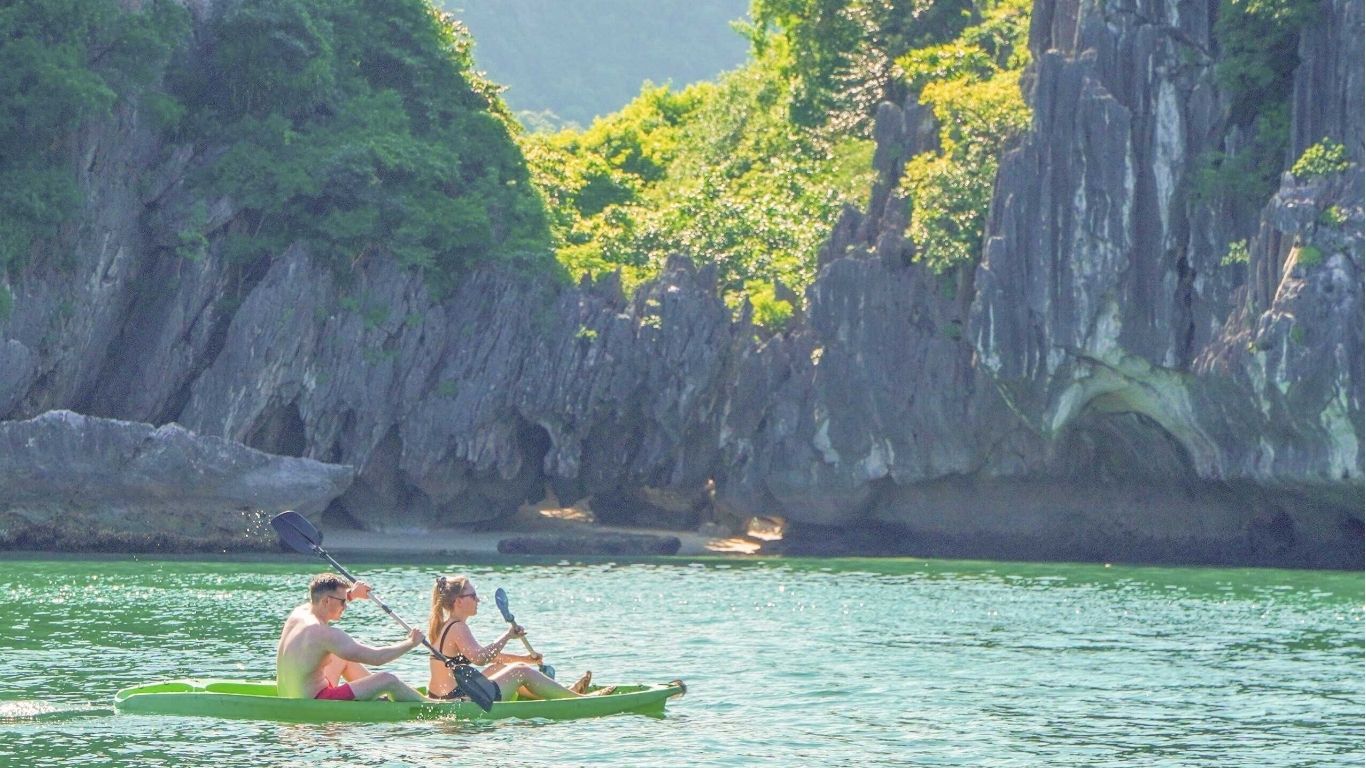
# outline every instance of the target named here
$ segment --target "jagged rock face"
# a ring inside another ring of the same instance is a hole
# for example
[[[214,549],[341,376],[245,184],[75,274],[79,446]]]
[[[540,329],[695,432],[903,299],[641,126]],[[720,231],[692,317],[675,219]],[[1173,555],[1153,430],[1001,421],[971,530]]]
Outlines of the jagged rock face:
[[[1015,420],[971,363],[971,349],[960,338],[955,301],[944,297],[936,279],[917,264],[889,267],[877,257],[851,255],[831,261],[808,293],[808,322],[801,330],[769,342],[740,361],[728,398],[722,436],[732,454],[717,489],[720,503],[748,509],[780,509],[793,520],[829,526],[868,518],[885,487],[975,471],[984,460],[983,446],[994,446]]]
[[[9,289],[14,298],[13,312],[4,327],[5,341],[0,350],[0,384],[10,384],[0,392],[0,416],[11,418],[34,415],[53,408],[82,407],[98,381],[103,361],[122,352],[116,343],[129,307],[138,291],[147,248],[140,220],[144,209],[164,188],[157,168],[162,149],[155,134],[131,106],[120,104],[109,120],[92,123],[71,146],[83,207],[61,245],[46,252],[21,273],[10,275]]]
[[[1133,355],[1151,366],[1178,369],[1187,366],[1197,348],[1214,336],[1231,305],[1234,277],[1218,268],[1223,244],[1199,211],[1188,210],[1183,193],[1194,156],[1210,147],[1221,121],[1209,66],[1191,66],[1185,62],[1207,58],[1211,5],[1141,2],[1135,7],[1108,4],[1039,2],[1031,31],[1034,126],[1021,146],[1003,159],[990,215],[971,332],[986,366],[999,378],[1024,385],[1016,395],[1038,408],[1047,430],[1055,409],[1046,406],[1083,355],[1111,362]]]
[[[357,522],[385,529],[494,519],[542,496],[549,482],[563,499],[619,494],[640,486],[699,487],[708,479],[715,450],[707,415],[723,371],[732,335],[729,312],[686,260],[674,260],[663,279],[639,294],[629,308],[615,287],[554,290],[545,284],[488,273],[471,274],[450,297],[437,302],[419,277],[382,262],[369,263],[346,289],[298,248],[276,261],[234,315],[214,363],[194,381],[180,420],[191,428],[225,435],[263,448],[351,462],[362,468],[356,484],[340,502]]]
[[[65,411],[52,411],[33,419],[0,423],[0,545],[59,545],[82,550],[141,543],[173,548],[270,547],[274,542],[261,512],[292,508],[314,517],[351,483],[353,468],[303,459],[272,456],[219,437],[199,436],[175,424],[161,426],[96,418]]]
[[[1003,159],[972,311],[972,336],[981,359],[1010,399],[1055,449],[1075,430],[1087,430],[1097,414],[1138,413],[1165,431],[1199,478],[1218,481],[1251,480],[1271,486],[1313,487],[1330,499],[1361,497],[1361,248],[1359,238],[1336,237],[1313,269],[1281,273],[1290,245],[1333,200],[1353,215],[1344,232],[1359,232],[1360,184],[1336,194],[1284,188],[1266,212],[1251,265],[1252,291],[1239,290],[1240,267],[1219,264],[1227,227],[1180,193],[1191,185],[1195,159],[1219,133],[1221,116],[1208,65],[1194,66],[1209,48],[1212,5],[1141,3],[1136,8],[1043,2],[1036,5],[1031,44],[1038,62],[1033,79],[1034,127],[1022,146]],[[1360,158],[1360,2],[1330,4],[1344,33],[1315,32],[1302,43],[1299,94],[1335,88],[1323,107],[1312,97],[1296,98],[1295,135],[1339,138]],[[1300,353],[1273,361],[1263,352],[1246,361],[1233,339],[1251,335],[1264,339],[1296,313],[1289,305],[1314,318],[1317,335],[1299,331]]]
[[[412,529],[497,518],[550,490],[565,503],[587,496],[602,517],[688,524],[779,514],[791,523],[790,551],[866,552],[1359,566],[1362,519],[1362,189],[1360,175],[1286,182],[1264,212],[1248,266],[1219,264],[1235,226],[1186,196],[1195,158],[1215,142],[1225,118],[1209,70],[1210,5],[1145,1],[1136,6],[1039,0],[1031,35],[1036,64],[1028,79],[1035,126],[1002,162],[980,269],[939,278],[916,263],[897,180],[908,157],[934,147],[933,118],[915,102],[879,107],[875,183],[868,212],[844,211],[820,257],[820,273],[793,328],[765,339],[717,298],[713,275],[680,257],[628,300],[614,282],[570,287],[481,269],[441,297],[387,259],[369,258],[342,274],[318,263],[300,246],[244,266],[222,257],[222,237],[238,223],[232,200],[195,201],[184,180],[209,148],[159,147],[127,108],[81,143],[89,215],[53,249],[71,253],[63,266],[11,276],[16,311],[0,330],[0,418],[18,419],[56,408],[158,424],[172,422],[274,453],[356,466],[356,478],[334,507],[370,529]],[[1331,0],[1332,22],[1304,37],[1293,118],[1296,152],[1326,136],[1340,140],[1361,165],[1361,0]],[[176,255],[177,236],[197,201],[207,213],[208,254],[194,261]]]

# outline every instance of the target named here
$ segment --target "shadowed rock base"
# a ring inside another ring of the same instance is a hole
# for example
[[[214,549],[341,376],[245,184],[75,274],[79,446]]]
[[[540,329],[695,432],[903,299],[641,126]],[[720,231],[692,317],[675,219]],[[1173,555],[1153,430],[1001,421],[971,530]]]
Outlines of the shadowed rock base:
[[[679,551],[682,542],[676,537],[638,534],[600,533],[591,535],[571,535],[545,534],[505,538],[498,542],[498,552],[504,554],[541,555],[628,555],[645,556],[672,555]]]
[[[763,551],[792,555],[891,555],[1018,560],[1062,560],[1088,562],[1131,562],[1362,569],[1363,563],[1361,502],[1346,506],[1307,499],[1299,494],[1208,483],[1175,488],[1135,484],[1085,487],[1063,482],[977,482],[959,479],[884,491],[875,514],[882,519],[873,524],[832,527],[792,524],[781,541],[765,546]]]

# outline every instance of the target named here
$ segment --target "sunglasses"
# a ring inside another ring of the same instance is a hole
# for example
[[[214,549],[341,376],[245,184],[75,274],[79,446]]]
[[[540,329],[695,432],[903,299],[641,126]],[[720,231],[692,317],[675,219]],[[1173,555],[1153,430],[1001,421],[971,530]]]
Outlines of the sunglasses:
[[[477,592],[472,592],[468,593],[462,593],[456,596],[457,598],[468,597],[478,601],[479,599]]]
[[[341,603],[343,610],[347,607],[349,603],[349,598],[340,598],[333,595],[325,595],[324,597],[336,600]]]

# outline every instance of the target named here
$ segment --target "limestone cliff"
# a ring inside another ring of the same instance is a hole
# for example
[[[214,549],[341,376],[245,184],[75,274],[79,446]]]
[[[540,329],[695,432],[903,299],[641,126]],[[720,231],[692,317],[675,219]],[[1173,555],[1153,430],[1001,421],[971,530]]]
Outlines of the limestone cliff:
[[[1360,566],[1362,526],[1362,73],[1360,0],[1324,0],[1332,21],[1303,36],[1293,112],[1294,155],[1325,136],[1348,146],[1354,169],[1330,178],[1286,179],[1263,213],[1247,266],[1222,263],[1238,224],[1189,194],[1195,157],[1216,145],[1227,111],[1209,68],[1212,5],[1144,1],[1136,5],[1036,0],[1028,94],[1035,123],[1002,163],[980,266],[945,279],[915,264],[897,181],[906,159],[927,147],[929,116],[913,101],[878,110],[877,180],[867,212],[847,211],[833,231],[799,320],[784,333],[765,338],[718,299],[711,272],[681,257],[629,299],[615,283],[569,286],[487,270],[470,272],[444,297],[389,259],[359,258],[344,277],[298,245],[246,264],[232,261],[223,245],[241,210],[232,199],[197,200],[186,178],[215,148],[165,143],[130,105],[88,130],[72,151],[80,169],[85,211],[35,265],[8,278],[15,309],[0,325],[0,419],[23,420],[56,408],[156,425],[173,422],[265,451],[356,467],[356,478],[331,509],[373,529],[494,520],[551,489],[564,502],[588,496],[601,519],[692,525],[770,514],[790,522],[787,550]],[[209,246],[198,260],[177,255],[177,237],[196,208]]]

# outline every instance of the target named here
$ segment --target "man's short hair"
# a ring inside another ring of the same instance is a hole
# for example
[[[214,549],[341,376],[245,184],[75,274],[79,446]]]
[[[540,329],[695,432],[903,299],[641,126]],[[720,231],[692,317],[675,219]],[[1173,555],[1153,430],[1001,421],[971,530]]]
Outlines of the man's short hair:
[[[349,589],[351,583],[338,575],[330,572],[317,575],[309,583],[310,602],[316,602],[324,595],[332,593],[339,587]]]

